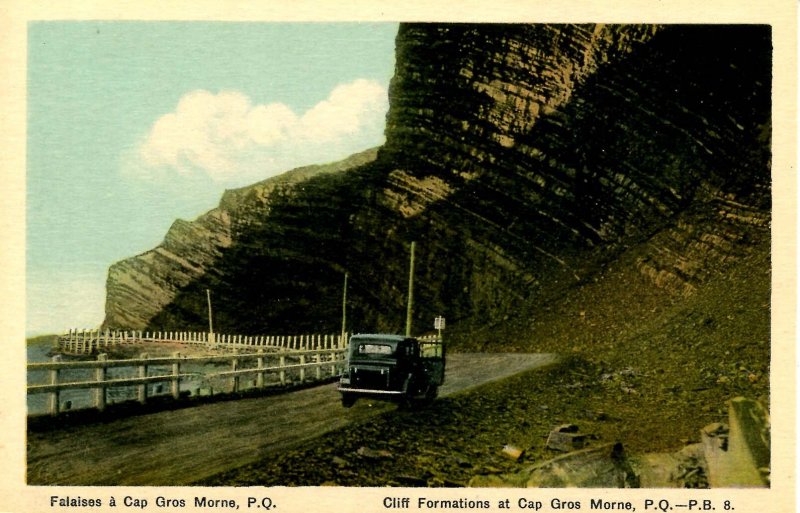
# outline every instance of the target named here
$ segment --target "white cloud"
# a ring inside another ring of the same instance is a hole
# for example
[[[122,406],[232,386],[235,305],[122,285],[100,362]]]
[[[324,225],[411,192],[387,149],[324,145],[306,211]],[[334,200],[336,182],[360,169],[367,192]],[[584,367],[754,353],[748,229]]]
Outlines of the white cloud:
[[[345,157],[349,154],[381,143],[388,102],[386,89],[375,81],[359,79],[336,87],[327,98],[300,115],[282,103],[254,105],[246,95],[233,91],[224,91],[216,94],[203,90],[192,91],[182,97],[173,112],[164,115],[154,123],[138,151],[141,162],[140,176],[154,176],[154,170],[165,171],[172,170],[183,175],[205,174],[218,183],[264,177],[293,167]]]
[[[377,109],[382,121],[388,106],[386,102],[387,91],[376,83],[363,80],[358,80],[352,83],[338,86],[331,93],[329,98],[319,103],[305,113],[299,124],[300,131],[310,140],[325,142],[347,135],[354,134],[375,120],[369,116],[374,116]]]

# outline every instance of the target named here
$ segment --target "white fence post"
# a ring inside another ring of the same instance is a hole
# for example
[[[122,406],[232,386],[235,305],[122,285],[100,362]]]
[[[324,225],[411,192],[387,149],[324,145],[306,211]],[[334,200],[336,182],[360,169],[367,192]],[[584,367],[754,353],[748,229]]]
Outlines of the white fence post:
[[[95,406],[100,411],[104,411],[106,404],[106,387],[105,383],[106,377],[106,365],[101,366],[96,368],[95,373],[95,380],[98,386],[95,389]],[[103,362],[107,360],[107,354],[99,354],[97,358],[98,361]]]
[[[264,387],[264,378],[265,380],[264,372],[258,372],[256,380],[256,385],[259,389]],[[264,369],[264,362],[263,349],[259,349],[258,353],[259,355],[257,362],[257,369]]]
[[[172,364],[172,369],[171,390],[173,398],[177,400],[180,395],[180,387],[179,389],[180,380],[179,376],[180,370],[180,362],[176,362]],[[181,353],[177,352],[173,354],[173,358],[179,358]]]
[[[142,383],[138,385],[138,402],[141,404],[145,404],[147,400],[147,383]],[[147,377],[148,370],[148,366],[145,361],[138,366],[138,377],[143,378]],[[148,353],[143,353],[140,355],[140,359],[145,360],[149,358]]]
[[[54,416],[59,413],[60,403],[60,395],[58,390],[55,390],[50,393],[49,404],[49,413]],[[59,369],[52,369],[49,371],[50,383],[52,385],[57,385],[59,380]],[[52,357],[52,362],[58,363],[62,361],[61,355],[56,355]]]
[[[306,362],[305,361],[305,355],[301,353],[300,358],[300,366],[301,364],[300,371],[300,383],[303,383],[305,380],[305,370],[306,370],[304,366]]]
[[[239,376],[235,373],[232,377],[231,389],[232,393],[239,393]],[[238,369],[238,359],[233,357],[232,362],[232,370],[235,371]]]

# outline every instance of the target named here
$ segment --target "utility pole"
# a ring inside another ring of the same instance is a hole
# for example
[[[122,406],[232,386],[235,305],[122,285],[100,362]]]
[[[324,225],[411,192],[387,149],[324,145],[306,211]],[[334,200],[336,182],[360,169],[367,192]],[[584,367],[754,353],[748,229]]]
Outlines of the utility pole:
[[[342,302],[342,325],[341,329],[342,343],[345,344],[346,328],[346,314],[347,294],[347,290],[348,274],[349,273],[345,272],[344,279],[343,293]]]
[[[212,311],[211,303],[210,290],[206,288],[207,296],[208,310],[209,332],[211,334],[213,334],[213,330]]]
[[[414,270],[415,242],[412,240],[410,250],[410,268],[409,273],[408,296],[407,310],[406,327],[406,336],[411,337],[411,332],[413,309],[413,294]]]

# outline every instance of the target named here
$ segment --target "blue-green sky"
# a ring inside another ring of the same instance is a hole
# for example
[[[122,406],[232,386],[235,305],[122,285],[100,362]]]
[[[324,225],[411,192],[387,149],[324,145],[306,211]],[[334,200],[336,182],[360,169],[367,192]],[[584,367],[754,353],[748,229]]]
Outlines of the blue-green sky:
[[[105,22],[37,22],[29,24],[28,75],[27,217],[27,334],[33,335],[99,325],[103,318],[107,269],[114,262],[156,247],[175,218],[192,219],[216,206],[224,189],[245,185],[301,165],[333,161],[382,143],[389,81],[393,72],[396,24],[341,23]]]

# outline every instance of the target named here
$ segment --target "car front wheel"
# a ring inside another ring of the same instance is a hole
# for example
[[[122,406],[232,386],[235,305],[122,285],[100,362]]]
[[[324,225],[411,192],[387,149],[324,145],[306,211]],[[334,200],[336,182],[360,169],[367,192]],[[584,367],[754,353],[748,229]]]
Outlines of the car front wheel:
[[[349,408],[353,406],[357,399],[355,395],[350,393],[342,393],[341,400],[342,406],[346,408]]]

